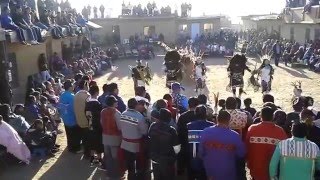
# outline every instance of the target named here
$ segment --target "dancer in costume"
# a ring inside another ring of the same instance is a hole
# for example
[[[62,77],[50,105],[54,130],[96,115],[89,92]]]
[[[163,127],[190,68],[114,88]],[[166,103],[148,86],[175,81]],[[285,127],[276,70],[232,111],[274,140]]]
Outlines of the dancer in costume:
[[[129,66],[129,68],[131,71],[131,75],[133,79],[134,83],[134,88],[139,87],[137,86],[142,86],[149,85],[150,81],[152,80],[151,73],[150,69],[147,63],[146,64],[145,66],[143,65],[141,60],[137,60],[137,65],[133,67],[131,66]]]
[[[202,57],[197,57],[197,59],[194,66],[194,79],[196,83],[196,91],[197,93],[200,88],[200,94],[202,90],[205,86],[205,77],[207,69],[204,63],[201,58]]]
[[[227,70],[229,74],[230,81],[228,86],[231,87],[232,91],[234,96],[236,96],[236,90],[238,86],[239,88],[239,96],[240,98],[243,92],[244,81],[243,79],[244,73],[245,72],[243,71],[248,70],[250,73],[251,71],[247,65],[246,66],[247,59],[245,55],[244,54],[240,55],[241,54],[235,54],[229,61],[229,65],[227,69]]]
[[[176,82],[181,82],[182,78],[182,68],[183,66],[181,62],[181,57],[178,51],[174,50],[172,51],[168,51],[165,56],[164,60],[165,60],[163,64],[164,64],[165,68],[166,78],[166,85],[169,89],[171,87],[171,83]]]
[[[274,72],[274,68],[270,64],[270,59],[271,57],[266,55],[262,57],[262,62],[263,62],[257,71],[261,77],[261,82],[262,92],[263,94],[268,93],[271,91],[271,85],[273,77]]]

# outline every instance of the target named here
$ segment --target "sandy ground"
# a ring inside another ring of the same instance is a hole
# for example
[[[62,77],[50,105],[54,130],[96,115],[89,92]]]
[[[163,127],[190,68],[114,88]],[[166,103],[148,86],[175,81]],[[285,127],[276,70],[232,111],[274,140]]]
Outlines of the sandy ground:
[[[91,167],[87,160],[81,160],[81,155],[74,155],[69,153],[65,150],[66,144],[66,138],[64,133],[59,135],[58,142],[61,146],[61,150],[54,158],[46,159],[34,159],[29,166],[19,165],[11,166],[4,169],[0,168],[0,180],[22,180],[35,179],[52,180],[56,179],[63,180],[78,179],[76,180],[87,179],[105,179],[105,172],[95,167]],[[317,103],[320,102],[320,82],[319,75],[304,69],[292,69],[281,64],[280,67],[275,67],[275,74],[272,93],[276,99],[275,103],[287,111],[291,110],[290,102],[292,97],[292,93],[293,87],[290,85],[292,81],[302,80],[303,95],[312,95]],[[222,58],[211,58],[204,60],[209,70],[207,74],[207,87],[205,92],[212,100],[215,93],[220,92],[220,98],[226,98],[233,95],[225,90],[228,83],[226,68],[227,64],[227,60]],[[114,64],[119,68],[115,71],[110,71],[96,80],[101,87],[104,83],[117,82],[120,88],[120,94],[126,101],[134,95],[133,88],[133,82],[129,74],[128,65],[135,65],[135,60],[120,60]],[[163,55],[158,55],[155,59],[149,61],[153,74],[153,80],[147,90],[151,95],[153,103],[154,102],[170,91],[165,86],[165,82],[164,73],[162,67]],[[254,92],[251,87],[244,87],[247,94],[242,97],[243,99],[250,96],[253,101],[253,106],[257,108],[261,107],[262,103],[262,94],[259,92]],[[189,96],[195,96],[194,83],[189,80],[181,82],[186,88],[185,94]],[[248,64],[252,70],[257,62],[260,63],[260,60],[250,59]],[[247,71],[244,80],[246,81],[250,75]],[[319,108],[319,103],[314,105]]]

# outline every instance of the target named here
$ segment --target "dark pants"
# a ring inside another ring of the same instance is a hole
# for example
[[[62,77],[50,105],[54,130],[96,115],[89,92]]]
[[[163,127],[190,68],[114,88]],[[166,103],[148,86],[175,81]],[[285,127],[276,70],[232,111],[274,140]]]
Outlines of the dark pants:
[[[238,180],[244,180],[248,179],[246,177],[245,162],[244,158],[240,158],[236,160],[236,165]]]
[[[174,163],[165,163],[167,162],[157,163],[153,162],[152,164],[153,170],[154,180],[174,180],[175,178],[175,170]]]
[[[80,130],[78,126],[65,126],[65,128],[67,139],[67,145],[68,149],[70,152],[74,152],[79,151],[81,147],[80,146]]]
[[[18,27],[13,26],[8,29],[10,29],[16,31],[17,36],[18,38],[21,42],[25,42],[26,41],[23,31],[24,30]]]
[[[204,168],[200,170],[194,171],[196,170],[194,170],[190,167],[188,167],[188,180],[207,180],[207,178],[206,173]]]
[[[275,65],[278,66],[280,58],[280,54],[275,54],[274,57],[275,61]]]
[[[120,170],[121,163],[119,159],[119,146],[114,146],[104,145],[104,156],[105,164],[108,175],[108,177],[116,179],[120,179],[122,177],[121,168]]]
[[[24,28],[22,29],[26,30],[28,36],[31,40],[32,41],[37,41],[37,40],[36,36],[31,28]]]
[[[126,163],[126,167],[128,171],[128,175],[127,179],[130,180],[144,180],[145,178],[145,170],[143,166],[143,162],[138,158],[138,154],[137,153],[133,153],[126,150],[124,150],[125,159]]]
[[[90,157],[91,153],[90,152],[89,137],[89,128],[80,128],[80,135],[82,143],[82,145],[84,150],[84,154],[86,157]]]
[[[33,33],[36,38],[37,41],[39,42],[43,42],[43,40],[41,34],[41,28],[34,26],[32,28]]]

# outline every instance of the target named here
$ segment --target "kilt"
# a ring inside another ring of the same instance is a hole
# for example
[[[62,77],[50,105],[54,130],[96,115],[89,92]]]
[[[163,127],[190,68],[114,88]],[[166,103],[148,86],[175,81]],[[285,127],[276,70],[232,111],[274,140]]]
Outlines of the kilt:
[[[243,75],[242,73],[233,73],[230,77],[230,82],[231,88],[235,88],[238,87],[243,88],[244,84]]]

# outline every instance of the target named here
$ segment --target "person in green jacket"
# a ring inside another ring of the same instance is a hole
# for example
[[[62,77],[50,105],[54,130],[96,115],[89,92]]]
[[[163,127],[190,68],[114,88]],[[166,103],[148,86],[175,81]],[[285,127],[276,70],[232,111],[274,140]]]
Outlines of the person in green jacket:
[[[306,139],[307,133],[307,127],[305,123],[298,122],[293,124],[291,132],[292,132],[292,138],[287,139],[279,142],[276,148],[270,163],[269,170],[269,174],[272,180],[314,180],[314,176],[315,170],[320,170],[320,152],[318,146],[314,143]],[[280,164],[279,173],[278,171],[279,162]]]

